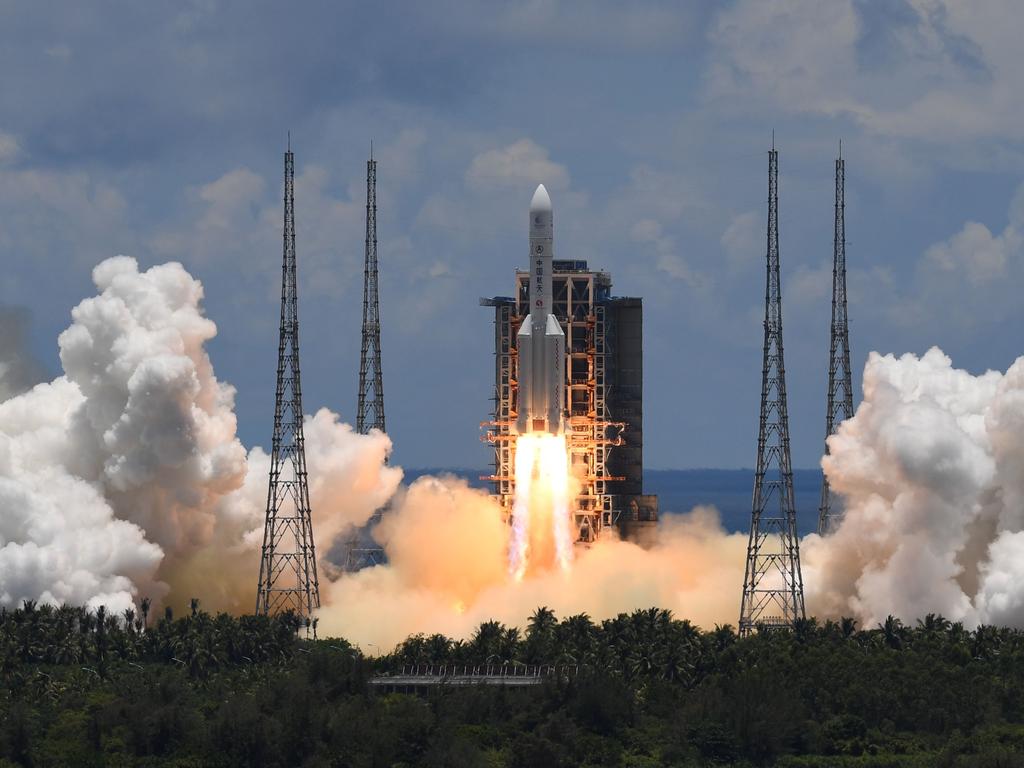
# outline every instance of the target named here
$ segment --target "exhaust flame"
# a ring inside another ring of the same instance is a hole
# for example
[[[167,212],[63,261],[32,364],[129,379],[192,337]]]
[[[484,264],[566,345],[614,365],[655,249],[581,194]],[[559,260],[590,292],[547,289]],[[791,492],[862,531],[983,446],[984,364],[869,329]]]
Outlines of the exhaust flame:
[[[515,466],[516,488],[512,514],[512,534],[509,547],[509,571],[518,582],[523,579],[532,560],[539,565],[557,563],[564,572],[570,568],[573,552],[573,537],[571,533],[569,502],[570,496],[568,455],[565,436],[545,434],[527,434],[519,437],[516,445]]]

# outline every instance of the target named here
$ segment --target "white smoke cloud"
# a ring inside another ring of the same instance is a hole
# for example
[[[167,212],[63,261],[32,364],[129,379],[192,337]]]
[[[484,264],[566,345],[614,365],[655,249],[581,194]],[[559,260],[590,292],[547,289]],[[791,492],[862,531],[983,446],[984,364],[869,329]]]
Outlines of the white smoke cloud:
[[[15,605],[26,599],[107,606],[120,611],[143,594],[181,604],[195,594],[210,608],[250,609],[266,499],[269,456],[258,446],[247,453],[237,438],[233,387],[217,380],[204,345],[216,334],[216,325],[202,314],[202,285],[175,262],[140,271],[135,260],[124,256],[104,260],[92,273],[99,294],[81,302],[72,312],[73,323],[58,338],[64,375],[0,404],[0,605]],[[311,477],[311,502],[319,540],[328,542],[349,524],[362,524],[397,488],[402,471],[384,464],[391,445],[385,434],[358,435],[325,409],[305,419],[307,462]]]
[[[803,557],[809,609],[820,615],[854,615],[869,623],[881,622],[889,613],[910,621],[932,611],[971,625],[994,622],[1024,625],[1024,583],[1016,578],[1024,549],[1024,358],[1018,359],[1005,374],[991,371],[978,376],[954,368],[950,359],[935,347],[922,357],[870,354],[864,373],[864,402],[829,441],[830,453],[822,462],[833,488],[844,497],[846,512],[841,528],[824,539],[812,535],[804,541]]]
[[[269,455],[258,446],[247,452],[237,438],[232,387],[217,380],[204,346],[217,329],[202,313],[202,285],[174,262],[141,271],[133,258],[104,260],[93,272],[98,295],[80,302],[59,342],[64,375],[0,402],[0,605],[13,606],[26,599],[124,609],[143,595],[179,604],[197,595],[209,609],[251,610],[266,498]],[[809,612],[824,618],[852,614],[868,625],[893,614],[908,621],[934,611],[955,620],[1024,625],[1024,382],[1024,357],[1004,373],[969,374],[935,348],[922,357],[870,355],[864,374],[864,402],[831,440],[824,467],[846,507],[845,521],[833,535],[803,540],[804,577]],[[423,478],[399,492],[402,470],[385,463],[392,446],[385,434],[359,435],[325,408],[304,421],[314,527],[322,559],[335,541],[386,504],[389,511],[374,534],[386,549],[390,563],[338,578],[324,568],[322,628],[383,649],[420,630],[467,636],[480,621],[492,618],[519,625],[540,604],[564,614],[586,612],[597,618],[656,604],[704,626],[735,622],[747,536],[725,533],[711,508],[665,518],[653,548],[608,539],[579,552],[570,570],[538,569],[516,583],[507,570],[508,531],[492,498],[455,478]]]

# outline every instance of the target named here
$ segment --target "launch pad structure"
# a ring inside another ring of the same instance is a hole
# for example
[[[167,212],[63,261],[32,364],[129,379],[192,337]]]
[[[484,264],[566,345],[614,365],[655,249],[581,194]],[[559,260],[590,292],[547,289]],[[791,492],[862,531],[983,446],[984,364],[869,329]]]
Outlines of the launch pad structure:
[[[642,298],[613,297],[611,274],[589,268],[585,260],[553,260],[552,311],[565,333],[565,429],[572,473],[581,483],[581,489],[572,506],[577,543],[591,543],[615,530],[621,537],[645,543],[653,541],[658,515],[658,496],[643,493],[643,434],[642,411],[643,389]],[[515,492],[516,419],[518,411],[518,331],[530,309],[530,274],[524,270],[516,271],[516,295],[480,299],[480,304],[494,308],[495,368],[494,408],[485,439],[494,446],[493,474],[484,478],[493,483],[494,493],[508,520],[511,516]]]

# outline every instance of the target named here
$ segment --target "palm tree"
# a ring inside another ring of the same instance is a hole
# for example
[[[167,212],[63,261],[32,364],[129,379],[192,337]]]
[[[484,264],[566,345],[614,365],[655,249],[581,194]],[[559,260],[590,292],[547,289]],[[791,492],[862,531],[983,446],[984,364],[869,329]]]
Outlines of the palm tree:
[[[527,638],[531,637],[535,635],[547,635],[551,633],[557,625],[557,620],[553,611],[545,606],[536,609],[529,619],[527,627]]]
[[[951,626],[951,622],[940,615],[932,613],[928,613],[923,620],[919,619],[917,621],[918,630],[926,637],[931,638],[939,634],[946,633]]]
[[[535,610],[529,619],[527,625],[527,634],[526,653],[528,660],[534,663],[546,663],[550,662],[554,649],[554,631],[558,623],[553,611],[543,606]]]
[[[142,616],[142,621],[144,629],[148,629],[148,617],[151,606],[151,601],[149,597],[144,597],[140,602],[140,609]]]
[[[450,660],[453,645],[452,641],[443,635],[439,634],[435,634],[427,638],[423,648],[425,656],[423,660],[427,663],[442,663]]]
[[[881,630],[884,641],[887,646],[891,648],[898,649],[902,648],[902,637],[901,637],[903,626],[900,620],[889,614],[884,623],[878,625],[879,630]]]
[[[476,661],[485,663],[490,656],[499,656],[500,643],[504,633],[504,626],[498,622],[491,620],[481,624],[474,634],[471,643],[472,653]]]

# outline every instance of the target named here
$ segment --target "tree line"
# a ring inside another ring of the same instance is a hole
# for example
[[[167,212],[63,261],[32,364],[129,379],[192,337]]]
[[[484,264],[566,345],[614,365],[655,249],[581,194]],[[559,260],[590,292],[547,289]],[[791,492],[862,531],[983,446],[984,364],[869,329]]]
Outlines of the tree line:
[[[488,620],[465,640],[436,635],[412,635],[386,655],[371,658],[343,639],[314,639],[315,626],[289,613],[273,617],[208,615],[195,600],[184,615],[151,616],[148,600],[119,616],[77,607],[27,604],[0,612],[0,768],[7,766],[511,766],[976,766],[990,768],[1024,765],[1024,633],[1012,628],[984,626],[972,629],[932,614],[909,626],[892,617],[873,627],[859,628],[854,620],[798,622],[791,630],[765,630],[741,639],[729,625],[702,630],[662,609],[639,610],[598,622],[583,613],[559,619],[547,608],[537,608],[522,630]],[[414,694],[368,685],[372,676],[392,676],[414,664],[505,667],[550,663],[574,670],[527,689],[439,686]]]

